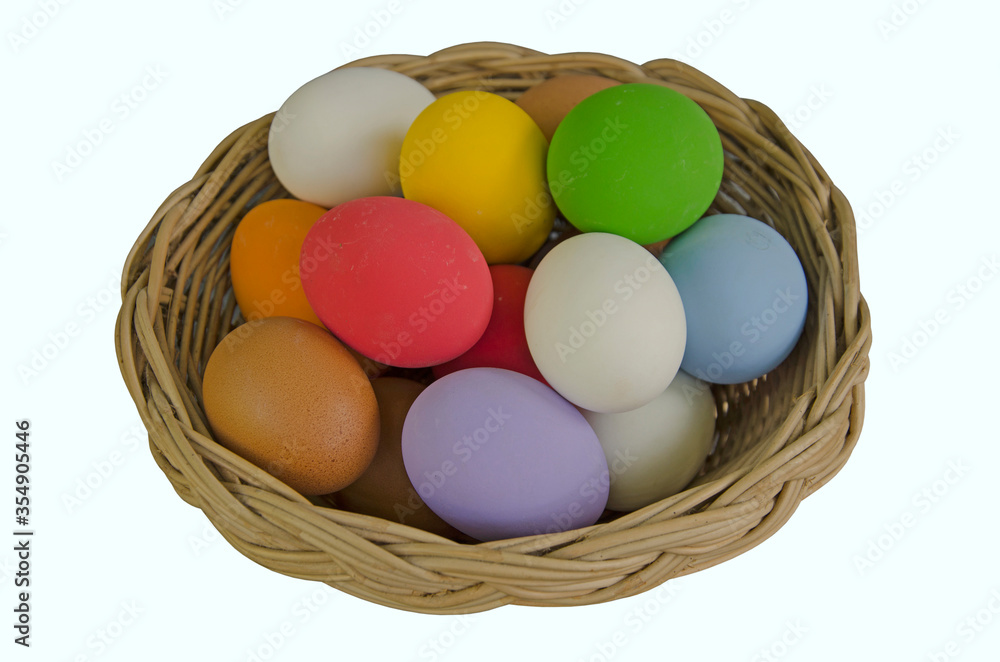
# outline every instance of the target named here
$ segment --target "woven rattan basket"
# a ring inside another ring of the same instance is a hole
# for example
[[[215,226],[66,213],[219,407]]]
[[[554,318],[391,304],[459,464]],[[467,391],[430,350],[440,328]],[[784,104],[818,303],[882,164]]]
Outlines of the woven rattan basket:
[[[439,95],[460,89],[487,89],[512,98],[547,77],[565,72],[598,74],[623,81],[663,83],[691,97],[708,112],[721,133],[726,159],[723,183],[710,211],[747,214],[771,224],[791,243],[802,261],[809,285],[808,317],[804,334],[790,357],[776,370],[749,384],[712,388],[719,410],[717,442],[700,475],[686,491],[635,512],[566,533],[475,544],[456,542],[389,521],[341,511],[306,498],[214,442],[202,408],[201,377],[211,351],[230,329],[243,322],[231,291],[227,256],[235,225],[250,207],[267,199],[289,197],[268,166],[267,139],[273,113],[236,130],[214,150],[194,176],[166,199],[138,238],[125,263],[122,286],[123,304],[114,333],[121,372],[147,429],[153,457],[182,499],[202,510],[230,544],[255,562],[285,575],[322,582],[375,603],[425,613],[472,613],[508,604],[552,606],[598,603],[641,593],[665,581],[722,563],[762,543],[785,523],[802,500],[828,482],[848,460],[861,431],[871,335],[868,309],[859,289],[855,221],[847,200],[812,156],[764,104],[740,98],[691,66],[665,59],[641,65],[593,52],[549,55],[502,43],[473,43],[449,48],[428,56],[377,56],[349,64],[390,68],[411,75]]]

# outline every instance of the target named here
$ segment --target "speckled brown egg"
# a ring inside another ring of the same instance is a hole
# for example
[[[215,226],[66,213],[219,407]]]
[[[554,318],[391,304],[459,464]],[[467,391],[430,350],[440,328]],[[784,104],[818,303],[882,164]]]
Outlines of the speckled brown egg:
[[[371,382],[378,403],[380,415],[380,440],[376,456],[364,474],[354,482],[331,497],[332,502],[342,509],[398,522],[450,538],[457,537],[457,531],[441,519],[426,506],[413,487],[405,470],[401,448],[402,427],[409,408],[426,386],[412,380],[394,377],[381,377]]]
[[[548,79],[528,89],[514,102],[529,114],[541,129],[547,140],[551,142],[555,130],[567,113],[582,100],[599,91],[620,84],[615,80],[599,76],[574,74],[557,76]]]
[[[229,333],[211,354],[203,379],[204,410],[218,442],[305,495],[322,495],[341,489],[359,477],[375,457],[379,435],[378,406],[369,379],[347,349],[327,331],[311,323],[289,317],[273,317],[242,325]]]

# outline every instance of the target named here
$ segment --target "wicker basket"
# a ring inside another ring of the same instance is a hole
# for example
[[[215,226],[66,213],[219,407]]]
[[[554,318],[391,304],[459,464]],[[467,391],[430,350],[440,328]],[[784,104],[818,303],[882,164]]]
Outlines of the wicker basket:
[[[725,179],[710,211],[747,214],[771,224],[793,245],[806,271],[810,298],[805,333],[789,358],[778,369],[749,384],[712,387],[719,411],[717,442],[701,473],[686,491],[635,512],[570,532],[475,544],[456,542],[386,520],[336,510],[304,497],[213,441],[202,406],[201,377],[210,353],[225,334],[242,322],[230,287],[228,250],[236,223],[250,207],[265,200],[290,196],[275,179],[268,161],[267,139],[273,113],[236,130],[213,151],[190,182],[183,184],[160,206],[126,258],[122,284],[123,304],[114,333],[121,372],[149,434],[152,455],[181,498],[202,510],[224,537],[245,556],[281,574],[318,581],[378,604],[424,613],[475,613],[507,604],[550,606],[599,603],[641,593],[667,580],[713,566],[753,548],[781,528],[802,500],[830,480],[846,462],[861,432],[871,333],[868,309],[859,289],[855,223],[849,203],[816,161],[766,105],[741,98],[692,67],[666,58],[639,65],[606,55],[587,53],[548,55],[502,43],[472,43],[449,48],[429,56],[383,55],[346,64],[389,68],[413,76],[438,95],[461,89],[487,89],[511,98],[547,77],[561,72],[594,73],[623,81],[663,83],[693,98],[708,112],[720,131],[725,152]]]

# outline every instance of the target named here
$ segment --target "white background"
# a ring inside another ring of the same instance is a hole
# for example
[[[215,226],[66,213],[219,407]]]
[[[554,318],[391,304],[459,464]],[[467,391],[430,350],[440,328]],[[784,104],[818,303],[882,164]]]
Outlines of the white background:
[[[413,659],[538,660],[997,660],[1000,653],[1000,542],[995,473],[1000,457],[996,424],[999,277],[981,265],[997,256],[1000,232],[996,210],[998,7],[992,2],[728,0],[701,3],[612,0],[483,3],[406,0],[366,44],[356,33],[391,5],[384,0],[331,3],[266,0],[186,0],[155,4],[112,0],[6,0],[1,13],[3,192],[0,231],[3,299],[3,369],[0,426],[0,627],[4,660],[248,660],[252,650],[276,660]],[[507,607],[464,619],[419,615],[388,609],[264,569],[241,556],[217,536],[201,512],[179,500],[149,454],[141,424],[116,365],[112,338],[121,269],[134,240],[158,206],[232,129],[277,108],[300,84],[356,57],[387,53],[428,54],[442,47],[477,40],[508,41],[547,52],[599,51],[640,63],[670,55],[688,61],[743,97],[757,98],[778,112],[844,191],[858,213],[862,291],[871,306],[874,332],[864,431],[852,458],[837,478],[803,503],[788,524],[761,546],[729,562],[633,598],[590,607],[549,609]],[[32,648],[13,645],[14,420],[32,424]],[[53,169],[104,120],[111,128],[70,173]],[[23,371],[70,324],[78,330],[35,375]],[[126,116],[119,97],[146,83]],[[903,358],[906,338],[922,345]]]

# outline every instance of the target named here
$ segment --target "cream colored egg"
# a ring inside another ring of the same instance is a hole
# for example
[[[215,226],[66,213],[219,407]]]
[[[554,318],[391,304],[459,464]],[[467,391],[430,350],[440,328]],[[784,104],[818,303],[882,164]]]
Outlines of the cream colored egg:
[[[707,384],[680,370],[665,391],[649,403],[637,409],[623,413],[605,414],[582,410],[583,414],[599,438],[608,463],[611,483],[607,508],[627,513],[678,493],[696,476],[709,453],[714,436],[716,413],[714,400]]]
[[[666,389],[681,365],[686,339],[685,312],[677,289],[666,268],[641,245],[618,235],[594,232],[573,236],[554,247],[540,262],[527,290],[524,315],[526,337],[530,352],[542,376],[561,396],[581,408],[608,413],[628,411],[648,403]]]
[[[418,81],[398,72],[372,67],[349,67],[334,70],[308,82],[295,91],[283,104],[271,122],[268,145],[270,163],[279,181],[297,198],[329,208],[352,199],[371,196],[400,194],[399,175],[399,155],[404,136],[417,115],[436,98]]]

